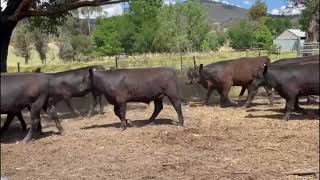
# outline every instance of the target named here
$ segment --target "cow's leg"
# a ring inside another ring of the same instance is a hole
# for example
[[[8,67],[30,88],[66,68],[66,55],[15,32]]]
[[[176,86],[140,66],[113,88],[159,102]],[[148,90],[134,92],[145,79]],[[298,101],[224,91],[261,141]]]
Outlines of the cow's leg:
[[[97,97],[93,92],[92,94],[93,100],[93,104],[91,106],[87,115],[88,116],[90,117],[93,116],[93,112],[94,112],[97,105]]]
[[[62,135],[64,131],[64,130],[61,125],[60,120],[59,122],[58,116],[57,114],[55,105],[50,105],[49,108],[48,112],[49,114],[49,118],[53,120],[54,121],[56,126],[58,130],[60,135]]]
[[[176,112],[177,112],[179,121],[178,126],[183,126],[184,124],[184,119],[182,114],[181,101],[179,97],[175,96],[168,96],[168,97]]]
[[[295,104],[296,98],[295,96],[288,96],[290,97],[286,98],[286,106],[284,115],[282,119],[285,120],[289,120],[290,116],[291,113],[293,109]]]
[[[4,124],[1,128],[1,133],[0,131],[1,134],[8,129],[9,126],[14,118],[16,114],[12,113],[9,113],[7,116],[7,118]]]
[[[102,96],[100,95],[96,95],[93,93],[92,92],[93,99],[93,103],[89,111],[87,116],[92,116],[94,111],[96,108],[99,102],[99,112],[101,115],[104,114],[103,109]]]
[[[122,103],[121,105],[120,103],[119,110],[119,114],[121,122],[121,126],[122,130],[125,130],[127,126],[126,111],[126,103]]]
[[[257,93],[258,92],[258,88],[253,87],[253,85],[250,85],[248,88],[248,94],[245,104],[243,106],[244,108],[248,108],[250,104],[251,104],[253,99]]]
[[[155,108],[153,113],[149,120],[149,123],[152,123],[161,111],[163,109],[163,105],[162,98],[159,98],[155,100],[154,103]]]
[[[296,96],[294,106],[294,111],[298,112],[305,113],[305,109],[299,106],[299,96]]]
[[[126,111],[126,106],[125,102],[123,106],[123,104],[119,105],[114,105],[114,112],[116,115],[117,116],[118,116],[121,122],[121,124],[120,128],[122,128],[122,130],[125,130],[127,126],[127,120],[125,119]]]
[[[21,141],[24,143],[26,143],[31,140],[31,139],[34,135],[35,129],[36,131],[36,127],[40,122],[40,113],[41,109],[45,103],[47,98],[47,95],[41,95],[31,106],[31,112],[30,110],[31,120],[31,125],[29,130],[27,134],[23,140]]]
[[[104,106],[102,102],[102,98],[103,98],[100,94],[98,97],[99,106],[100,110],[99,108],[99,112],[102,116],[104,113]]]
[[[247,86],[242,86],[241,91],[238,97],[238,101],[240,104],[241,98],[245,92],[247,88]]]
[[[264,86],[265,89],[269,97],[271,107],[273,105],[275,100],[274,97],[274,91],[272,90],[273,89],[266,86]]]
[[[231,88],[231,85],[225,85],[221,88],[220,89],[219,91],[218,89],[220,96],[220,102],[222,107],[237,106],[237,104],[230,99],[228,95],[229,95],[229,92]]]
[[[205,105],[209,105],[209,100],[212,93],[214,89],[213,87],[209,86],[208,89],[206,96],[205,102],[204,103]]]
[[[21,111],[16,114],[21,124],[22,130],[25,131],[26,131],[26,124],[23,118]]]
[[[64,98],[63,100],[65,103],[69,108],[72,112],[74,114],[77,116],[82,116],[80,112],[71,105],[71,98]]]

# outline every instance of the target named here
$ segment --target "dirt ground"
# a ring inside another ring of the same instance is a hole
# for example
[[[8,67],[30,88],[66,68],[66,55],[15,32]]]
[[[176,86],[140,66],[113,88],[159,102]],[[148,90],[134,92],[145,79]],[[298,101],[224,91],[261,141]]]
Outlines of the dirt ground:
[[[153,125],[145,125],[145,120],[149,118],[153,111],[153,103],[148,106],[137,104],[131,104],[127,113],[127,117],[136,127],[129,128],[125,131],[121,131],[119,120],[113,113],[111,105],[106,107],[104,115],[97,115],[91,118],[73,118],[63,119],[62,124],[65,130],[65,134],[61,136],[56,134],[57,130],[52,122],[44,122],[44,136],[27,144],[18,144],[17,141],[23,138],[19,124],[10,128],[1,139],[1,176],[6,176],[12,180],[19,179],[41,180],[62,179],[171,179],[189,180],[194,179],[315,179],[319,177],[312,175],[302,176],[286,174],[291,171],[311,169],[319,170],[319,118],[313,114],[319,108],[315,105],[302,106],[310,109],[308,115],[294,114],[289,122],[281,121],[284,102],[282,101],[273,106],[269,106],[266,99],[261,99],[250,109],[234,108],[221,108],[217,106],[199,106],[193,107],[188,105],[182,106],[185,119],[185,128],[176,127],[177,116],[172,106],[166,105]]]

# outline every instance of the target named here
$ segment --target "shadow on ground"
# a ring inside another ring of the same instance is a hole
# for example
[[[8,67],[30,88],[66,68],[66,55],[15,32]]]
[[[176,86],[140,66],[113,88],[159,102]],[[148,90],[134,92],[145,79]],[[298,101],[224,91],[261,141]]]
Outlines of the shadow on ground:
[[[170,119],[157,119],[152,123],[150,124],[148,120],[136,120],[132,121],[128,120],[128,127],[137,127],[135,128],[143,127],[149,125],[175,125],[176,123],[176,122]],[[103,128],[120,128],[121,122],[117,122],[115,123],[99,125],[93,125],[81,128],[79,129],[86,129]]]
[[[15,124],[15,125],[9,127],[7,131],[3,132],[1,132],[1,143],[7,144],[16,143],[22,140],[27,134],[29,129],[25,130],[27,131],[22,131],[22,130],[19,126],[19,124]],[[42,132],[42,134],[36,136],[33,140],[36,140],[50,136],[54,134],[59,134],[56,132],[52,131],[48,131],[46,132]]]
[[[313,120],[318,119],[319,121],[319,115],[312,110],[307,110],[307,113],[291,113],[289,121],[290,120]],[[259,115],[254,115],[250,114],[244,117],[247,118],[267,118],[281,120],[284,115],[284,113],[277,113],[277,114]],[[283,112],[283,109],[272,109],[272,111],[277,112]]]

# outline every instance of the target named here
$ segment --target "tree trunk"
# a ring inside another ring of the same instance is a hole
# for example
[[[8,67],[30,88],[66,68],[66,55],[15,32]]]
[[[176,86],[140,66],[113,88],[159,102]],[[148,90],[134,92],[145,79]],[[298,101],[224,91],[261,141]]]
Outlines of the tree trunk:
[[[13,30],[17,23],[18,22],[9,21],[7,16],[0,15],[0,54],[0,72],[7,72],[7,61],[8,51],[10,40],[12,33]]]
[[[28,63],[29,58],[28,57],[24,57],[25,61],[25,64],[29,64]]]
[[[309,42],[319,42],[319,25],[318,21],[319,17],[319,12],[317,8],[315,12],[315,13],[311,15],[311,16],[308,27],[306,41]]]

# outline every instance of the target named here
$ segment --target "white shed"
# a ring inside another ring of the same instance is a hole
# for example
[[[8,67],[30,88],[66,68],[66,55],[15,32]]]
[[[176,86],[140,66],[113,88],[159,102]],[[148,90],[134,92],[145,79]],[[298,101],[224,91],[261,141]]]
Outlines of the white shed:
[[[281,51],[291,51],[298,50],[299,48],[299,46],[303,45],[304,42],[306,37],[306,33],[305,32],[300,30],[301,29],[287,29],[276,38],[273,41],[273,43],[281,48]]]

